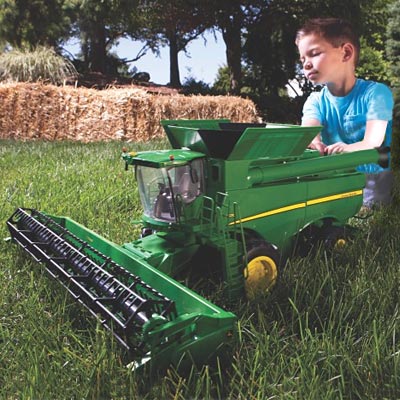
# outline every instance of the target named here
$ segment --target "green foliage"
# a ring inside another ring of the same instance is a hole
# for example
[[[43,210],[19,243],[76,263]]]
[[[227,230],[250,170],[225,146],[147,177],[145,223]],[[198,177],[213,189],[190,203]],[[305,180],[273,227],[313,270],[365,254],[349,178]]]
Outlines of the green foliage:
[[[216,89],[220,92],[240,94],[242,85],[246,87],[244,92],[255,91],[262,85],[265,93],[277,96],[289,80],[298,75],[297,51],[293,42],[296,30],[306,18],[321,16],[336,16],[349,18],[363,36],[366,43],[360,73],[370,79],[377,77],[381,80],[388,81],[386,57],[384,53],[388,17],[396,18],[396,13],[388,11],[393,0],[344,0],[314,1],[298,0],[290,3],[285,0],[248,0],[242,1],[176,0],[167,2],[156,0],[34,0],[0,0],[0,43],[7,43],[16,48],[26,47],[32,48],[40,44],[48,45],[58,49],[63,42],[73,37],[78,38],[81,46],[81,53],[75,61],[81,71],[96,71],[111,75],[126,74],[127,69],[124,65],[139,59],[150,50],[157,54],[162,46],[170,46],[170,84],[180,87],[178,53],[186,50],[187,44],[208,29],[221,30],[227,50],[227,67],[229,71],[229,88],[224,84]],[[117,58],[109,52],[120,38],[130,38],[144,42],[143,49],[129,60]],[[247,76],[242,77],[242,68],[253,69],[251,83]]]
[[[383,50],[379,50],[375,48],[370,46],[367,42],[363,36],[360,41],[361,43],[361,49],[360,54],[359,65],[356,71],[357,75],[363,79],[372,80],[385,83],[391,85],[391,76],[390,65],[389,61],[385,58],[385,54]]]
[[[368,44],[370,46],[377,50],[385,50],[385,46],[388,21],[391,17],[392,14],[390,8],[394,0],[364,0],[361,7],[361,15],[357,26],[360,34]]]
[[[55,46],[63,39],[69,35],[71,22],[70,15],[73,0],[37,0],[33,1],[29,0],[0,0],[0,39],[4,40],[16,48],[25,47],[32,48],[38,45]]]
[[[24,50],[14,50],[0,54],[0,80],[6,81],[25,82],[34,82],[38,81],[45,82],[49,82],[55,84],[62,84],[65,80],[75,78],[77,73],[72,63],[68,60],[58,55],[53,49],[41,46],[39,46],[32,51]]]
[[[350,221],[359,228],[359,234],[346,250],[327,255],[323,248],[303,259],[293,258],[287,266],[273,292],[252,302],[238,302],[232,310],[239,316],[238,333],[229,359],[212,367],[191,370],[182,375],[170,368],[164,376],[148,378],[135,374],[125,367],[123,353],[109,333],[103,331],[93,318],[56,283],[49,278],[38,264],[22,254],[22,250],[8,242],[0,240],[0,316],[0,398],[65,399],[128,399],[139,400],[162,399],[303,399],[314,400],[361,399],[400,399],[400,345],[398,332],[400,317],[398,289],[400,284],[400,261],[398,252],[400,233],[400,176],[396,176],[396,191],[393,206],[375,213],[370,219]],[[120,156],[121,142],[95,144],[1,141],[0,149],[0,238],[8,236],[5,221],[18,206],[33,207],[58,215],[67,215],[118,244],[136,238],[140,230],[129,222],[142,214],[137,189],[132,172],[125,172]],[[132,150],[164,148],[167,143],[130,144]]]
[[[391,66],[393,75],[393,82],[394,86],[400,86],[400,1],[396,0],[393,3],[390,9],[390,14],[389,18],[387,22],[387,33],[386,50],[388,58],[391,62]]]
[[[197,80],[193,77],[190,77],[186,78],[182,86],[181,93],[188,95],[192,94],[197,95],[210,95],[214,94],[213,90],[212,89],[208,84],[203,81],[199,80]]]
[[[179,52],[184,51],[189,43],[203,34],[206,29],[212,26],[207,16],[208,9],[200,4],[202,2],[194,1],[188,2],[184,0],[175,0],[166,2],[158,0],[146,0],[140,2],[140,10],[143,16],[144,22],[141,27],[140,31],[142,38],[151,49],[155,52],[159,52],[160,47],[169,46],[170,76],[169,85],[177,88],[181,87],[180,75],[178,61],[178,56]]]
[[[216,78],[214,82],[212,87],[215,92],[222,95],[229,93],[230,89],[230,74],[229,69],[227,66],[223,66],[218,69]]]
[[[249,98],[257,105],[258,113],[264,121],[282,123],[292,123],[296,124],[300,123],[300,119],[302,107],[305,100],[306,96],[298,96],[293,98],[289,98],[285,89],[278,89],[278,93],[272,92],[266,82],[260,79],[261,74],[254,66],[251,68],[242,68],[243,84],[240,92],[240,96]],[[218,71],[217,77],[212,87],[213,94],[226,95],[230,90],[230,76],[228,67],[221,67]]]
[[[117,75],[118,71],[115,61],[115,57],[109,54],[113,45],[117,44],[119,38],[129,36],[129,31],[133,38],[133,32],[136,25],[135,21],[138,17],[137,10],[137,1],[121,0],[105,0],[101,1],[91,0],[76,0],[74,10],[75,29],[73,35],[79,37],[81,48],[81,60],[82,64],[80,68],[85,71],[96,71],[104,74]]]
[[[263,91],[273,94],[278,94],[279,90],[285,87],[288,81],[295,77],[296,68],[296,64],[298,57],[297,49],[294,40],[297,27],[297,15],[290,12],[290,4],[280,2],[282,1],[273,2],[267,7],[261,10],[257,18],[248,28],[245,36],[246,40],[243,50],[247,71],[247,78],[242,83],[257,91]],[[259,50],[262,45],[262,51]]]
[[[387,24],[387,35],[386,50],[388,58],[390,61],[393,93],[395,105],[394,106],[393,133],[392,149],[393,157],[393,163],[394,167],[399,168],[400,166],[400,0],[395,0],[390,8],[390,14]]]
[[[221,32],[226,46],[226,56],[227,66],[229,73],[229,87],[228,94],[239,95],[242,84],[242,72],[243,38],[242,33],[247,30],[251,23],[258,13],[264,2],[265,1],[240,0],[220,1],[218,2],[205,0],[205,3],[209,13],[212,24],[215,28]]]

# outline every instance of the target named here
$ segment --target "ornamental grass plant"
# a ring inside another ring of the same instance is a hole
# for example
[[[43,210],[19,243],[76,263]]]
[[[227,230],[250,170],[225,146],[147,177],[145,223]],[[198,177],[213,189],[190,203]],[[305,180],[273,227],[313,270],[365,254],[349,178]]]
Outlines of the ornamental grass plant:
[[[15,82],[43,82],[58,85],[62,84],[67,80],[74,80],[77,76],[77,72],[72,62],[56,53],[53,48],[42,46],[38,46],[32,50],[28,49],[14,49],[0,54],[0,81]]]

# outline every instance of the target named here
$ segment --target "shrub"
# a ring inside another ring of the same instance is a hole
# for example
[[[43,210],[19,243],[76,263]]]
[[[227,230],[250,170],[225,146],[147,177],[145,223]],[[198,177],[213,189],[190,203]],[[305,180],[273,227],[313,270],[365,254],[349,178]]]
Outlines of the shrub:
[[[181,92],[186,95],[194,94],[195,95],[210,95],[214,94],[212,90],[208,84],[201,80],[197,80],[193,77],[189,77],[184,81]]]
[[[56,84],[62,84],[65,80],[76,78],[77,74],[76,69],[70,61],[59,55],[51,48],[39,46],[32,50],[15,49],[4,53],[0,55],[0,80],[4,81],[25,82],[42,82]]]

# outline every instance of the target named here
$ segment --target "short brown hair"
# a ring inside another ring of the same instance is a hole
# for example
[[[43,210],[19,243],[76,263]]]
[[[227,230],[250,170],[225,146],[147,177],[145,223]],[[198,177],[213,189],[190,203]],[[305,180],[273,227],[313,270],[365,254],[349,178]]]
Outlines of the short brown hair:
[[[355,49],[355,66],[358,62],[360,49],[360,41],[358,36],[349,22],[343,19],[337,18],[317,18],[306,21],[302,28],[297,31],[296,38],[296,45],[302,37],[312,34],[318,35],[335,47],[340,47],[342,44],[347,42],[352,44]]]

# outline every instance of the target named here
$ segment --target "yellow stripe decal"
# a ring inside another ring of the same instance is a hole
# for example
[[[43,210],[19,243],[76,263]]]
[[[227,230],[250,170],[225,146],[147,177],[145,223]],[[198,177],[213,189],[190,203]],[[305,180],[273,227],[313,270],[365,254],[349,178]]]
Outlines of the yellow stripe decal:
[[[361,190],[347,192],[330,196],[313,199],[306,202],[298,203],[268,211],[262,213],[247,217],[241,219],[228,224],[230,225],[247,222],[253,220],[266,217],[273,215],[278,214],[297,209],[304,208],[307,206],[309,206],[331,201],[344,199],[347,198],[362,195],[363,191]]]
[[[299,204],[295,204],[276,209],[265,212],[251,216],[243,218],[240,220],[229,223],[231,224],[229,225],[233,224],[241,222],[241,223],[256,219],[257,219],[273,215],[289,211],[296,209],[303,208],[306,206],[306,203],[297,203]]]
[[[358,190],[356,191],[348,192],[320,198],[307,201],[307,206],[335,200],[337,200],[355,196],[362,195],[363,191],[362,190]]]

